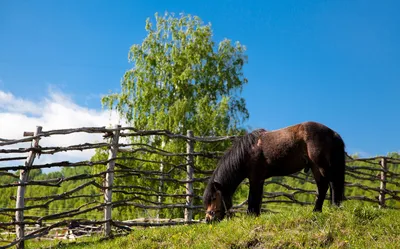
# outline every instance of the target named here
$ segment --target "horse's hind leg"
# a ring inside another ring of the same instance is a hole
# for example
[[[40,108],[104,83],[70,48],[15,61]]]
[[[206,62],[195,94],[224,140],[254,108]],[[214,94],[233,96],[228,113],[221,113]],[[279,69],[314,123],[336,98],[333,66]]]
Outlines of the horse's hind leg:
[[[317,186],[317,197],[313,211],[320,212],[322,211],[322,207],[325,199],[326,198],[326,194],[329,187],[329,183],[328,179],[324,176],[322,176],[318,169],[317,170],[315,166],[313,169],[313,172],[314,176]]]
[[[313,173],[314,178],[317,186],[317,197],[314,208],[314,211],[319,212],[321,212],[324,201],[326,197],[327,191],[329,188],[329,182],[327,174],[330,173],[325,170],[327,168],[326,165],[328,165],[325,159],[320,155],[318,156],[311,156],[310,159],[312,160],[313,164],[311,168]]]
[[[263,193],[264,180],[255,181],[250,180],[250,187],[248,199],[248,209],[247,213],[249,214],[253,214],[257,216],[260,214],[261,208],[262,195]]]

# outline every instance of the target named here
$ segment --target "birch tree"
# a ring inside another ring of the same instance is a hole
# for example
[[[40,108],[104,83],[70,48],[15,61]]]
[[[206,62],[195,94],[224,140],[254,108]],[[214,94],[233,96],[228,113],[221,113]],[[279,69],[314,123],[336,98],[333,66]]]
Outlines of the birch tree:
[[[140,130],[159,129],[165,129],[175,133],[186,134],[187,130],[192,130],[196,136],[214,136],[238,134],[244,131],[242,124],[250,117],[245,101],[241,95],[244,85],[248,83],[243,72],[243,66],[247,63],[246,48],[240,43],[225,39],[216,44],[213,40],[213,33],[211,24],[204,24],[198,16],[166,14],[162,16],[155,13],[155,21],[148,18],[145,25],[147,35],[141,43],[132,45],[129,51],[128,58],[133,67],[126,71],[122,79],[120,92],[110,93],[102,98],[102,105],[109,109],[116,109],[126,120],[132,126]],[[172,141],[160,136],[151,138],[145,137],[135,137],[133,142],[146,143],[173,152],[185,152],[185,141]],[[179,172],[168,165],[158,165],[127,161],[119,163],[137,168],[153,170],[157,168],[162,171],[171,173],[176,177],[184,178],[184,172]],[[159,183],[155,182],[152,189],[162,188],[170,193],[182,193],[184,185],[171,182]],[[205,145],[196,144],[196,150],[224,150],[229,143],[225,142],[218,145]],[[200,158],[196,158],[196,166],[209,170],[215,168],[215,162]],[[142,179],[132,177],[116,180],[128,182],[132,184],[140,184]],[[172,164],[180,164],[182,159],[176,158],[162,158]],[[146,154],[141,156],[146,159],[156,159],[161,160],[159,156]]]

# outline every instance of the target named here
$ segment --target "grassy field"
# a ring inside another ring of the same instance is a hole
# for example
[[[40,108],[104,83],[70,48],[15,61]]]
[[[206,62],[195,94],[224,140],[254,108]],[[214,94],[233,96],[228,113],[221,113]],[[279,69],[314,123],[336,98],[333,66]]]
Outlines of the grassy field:
[[[26,242],[26,248],[63,248],[67,249],[88,248],[104,249],[109,248],[230,248],[369,248],[399,248],[400,242],[400,211],[379,209],[365,204],[353,203],[349,201],[340,209],[326,205],[322,213],[312,213],[312,206],[302,207],[294,207],[278,213],[266,213],[258,217],[241,216],[213,224],[199,224],[173,227],[153,228],[135,228],[128,236],[102,241],[94,236],[86,240],[69,243],[63,242],[40,242],[30,241]]]

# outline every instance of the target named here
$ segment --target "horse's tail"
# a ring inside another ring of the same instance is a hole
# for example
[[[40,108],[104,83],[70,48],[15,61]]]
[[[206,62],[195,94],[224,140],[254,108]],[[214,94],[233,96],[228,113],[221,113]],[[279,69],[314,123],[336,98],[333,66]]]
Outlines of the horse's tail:
[[[340,204],[344,198],[344,193],[345,189],[344,185],[345,181],[345,158],[346,160],[345,143],[341,137],[338,133],[334,132],[333,139],[333,144],[331,154],[331,180],[333,191],[333,200],[334,204],[340,205]]]

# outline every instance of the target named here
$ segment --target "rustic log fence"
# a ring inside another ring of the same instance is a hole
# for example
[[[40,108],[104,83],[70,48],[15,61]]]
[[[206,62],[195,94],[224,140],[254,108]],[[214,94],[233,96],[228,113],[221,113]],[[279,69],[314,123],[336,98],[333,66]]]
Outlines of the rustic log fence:
[[[128,231],[134,226],[159,226],[185,224],[201,222],[204,215],[201,197],[206,182],[216,164],[216,160],[222,155],[222,151],[202,150],[200,144],[216,144],[233,140],[235,136],[219,137],[196,137],[191,130],[186,135],[174,134],[165,130],[140,131],[130,127],[113,126],[113,128],[95,127],[42,131],[42,127],[38,127],[34,133],[26,132],[23,139],[0,139],[0,155],[18,155],[16,156],[0,156],[0,191],[3,203],[0,207],[0,247],[8,248],[15,245],[19,248],[24,248],[24,241],[36,238],[57,238],[61,228],[64,235],[76,231],[103,232],[104,236],[110,236],[114,233]],[[400,180],[399,159],[388,157],[353,159],[349,157],[347,161],[346,174],[346,199],[375,203],[382,208],[400,208]],[[263,210],[270,209],[277,203],[308,205],[314,204],[316,189],[311,173],[300,172],[286,177],[276,177],[266,180],[263,203]],[[86,133],[103,135],[102,142],[62,146],[43,146],[39,141],[55,135],[68,135],[78,133]],[[66,161],[34,163],[36,157],[64,152],[94,150],[104,153],[102,157],[84,161]],[[70,169],[82,167],[94,169],[83,173],[46,179],[29,178],[29,173],[39,169],[50,169],[55,167]],[[163,137],[186,144],[186,150],[181,152],[173,152],[132,139],[139,137]],[[246,201],[236,196],[233,212],[244,212]],[[75,207],[68,210],[58,209],[56,203],[74,201]],[[31,187],[45,192],[48,188],[58,190],[46,195],[36,192],[27,194]],[[32,143],[28,148],[14,148],[28,142]],[[68,183],[77,183],[69,189],[62,189]],[[240,188],[246,189],[248,185],[246,180]],[[20,160],[25,160],[22,165],[16,165]],[[204,163],[202,168],[197,166],[200,162]],[[172,211],[162,213],[163,209]],[[135,168],[129,165],[135,162]],[[288,205],[278,205],[281,208]]]

